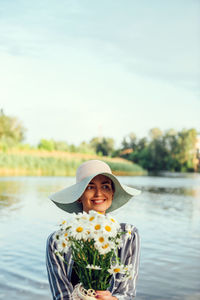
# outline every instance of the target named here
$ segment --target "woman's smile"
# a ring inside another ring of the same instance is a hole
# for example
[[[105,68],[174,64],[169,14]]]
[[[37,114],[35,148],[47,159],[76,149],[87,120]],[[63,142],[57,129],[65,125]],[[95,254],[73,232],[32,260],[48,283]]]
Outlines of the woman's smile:
[[[105,200],[93,200],[91,201],[95,204],[100,204],[104,203]]]

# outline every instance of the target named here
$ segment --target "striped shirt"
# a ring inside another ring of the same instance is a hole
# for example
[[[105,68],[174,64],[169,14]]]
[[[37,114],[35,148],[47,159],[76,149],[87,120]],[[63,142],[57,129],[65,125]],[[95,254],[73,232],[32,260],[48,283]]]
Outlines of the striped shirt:
[[[139,265],[140,249],[140,241],[138,232],[137,228],[131,225],[132,227],[132,234],[128,239],[123,236],[123,245],[119,252],[119,256],[122,264],[126,265],[133,264],[133,274],[132,279],[128,279],[121,281],[123,275],[119,273],[111,278],[110,285],[108,289],[112,294],[120,300],[127,300],[134,299],[136,295],[136,282],[138,274]],[[73,263],[71,252],[70,249],[64,258],[69,264],[64,263],[55,253],[56,243],[53,239],[53,233],[48,238],[47,242],[46,255],[46,261],[48,277],[51,291],[52,292],[53,300],[72,300],[73,286],[71,282],[71,278]],[[120,223],[122,231],[125,231],[126,224]]]

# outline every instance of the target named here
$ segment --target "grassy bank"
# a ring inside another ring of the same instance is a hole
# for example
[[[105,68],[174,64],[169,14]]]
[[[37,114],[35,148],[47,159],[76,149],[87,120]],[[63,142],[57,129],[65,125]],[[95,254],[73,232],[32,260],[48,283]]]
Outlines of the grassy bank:
[[[74,176],[77,168],[81,163],[87,160],[92,159],[100,159],[108,163],[113,171],[114,175],[143,175],[147,173],[139,166],[128,161],[124,159],[119,158],[115,158],[101,157],[95,155],[75,153],[71,153],[56,151],[51,152],[47,151],[33,150],[22,151],[18,150],[13,150],[5,153],[0,151],[0,176],[26,175],[39,176]]]

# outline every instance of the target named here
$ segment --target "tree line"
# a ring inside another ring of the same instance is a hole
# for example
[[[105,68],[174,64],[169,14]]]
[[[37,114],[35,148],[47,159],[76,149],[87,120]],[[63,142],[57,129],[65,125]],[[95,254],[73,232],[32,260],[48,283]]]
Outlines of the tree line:
[[[146,137],[139,138],[133,133],[128,134],[122,141],[120,147],[116,148],[114,139],[107,137],[94,137],[88,142],[84,141],[77,146],[73,144],[69,144],[65,141],[56,141],[52,139],[41,139],[35,147],[23,143],[25,137],[26,129],[18,118],[6,115],[1,108],[0,115],[0,148],[3,152],[13,147],[17,147],[20,149],[29,149],[33,148],[50,151],[59,151],[74,152],[96,154],[100,156],[121,157],[138,164],[145,169],[151,172],[168,171],[187,172],[200,171],[200,155],[199,150],[197,147],[198,133],[196,129],[183,129],[180,131],[175,131],[174,129],[170,129],[163,132],[158,128],[151,129]]]

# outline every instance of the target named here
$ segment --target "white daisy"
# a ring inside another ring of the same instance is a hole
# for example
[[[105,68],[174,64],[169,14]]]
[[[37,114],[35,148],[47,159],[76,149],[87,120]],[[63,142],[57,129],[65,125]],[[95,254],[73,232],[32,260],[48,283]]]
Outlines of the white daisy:
[[[56,250],[59,252],[63,253],[67,253],[68,249],[69,249],[69,245],[66,239],[62,237],[62,238],[59,239],[56,244]]]
[[[129,273],[133,271],[133,265],[131,264],[124,266],[124,270],[127,272],[129,272]]]
[[[108,272],[111,274],[117,274],[118,273],[125,274],[126,271],[124,269],[124,265],[116,264],[114,266],[113,264],[109,270],[108,268]]]
[[[77,221],[81,221],[88,222],[89,217],[87,213],[83,211],[82,213],[78,213],[78,216],[77,214],[75,218]]]
[[[118,231],[120,229],[120,225],[117,221],[111,214],[107,214],[106,217],[107,220],[113,224],[114,224],[114,225]]]
[[[103,269],[99,266],[93,265],[89,265],[89,263],[86,267],[86,268],[96,270],[100,270]]]
[[[110,242],[111,241],[107,241],[101,244],[99,243],[95,243],[95,247],[101,255],[107,254],[108,253],[114,249],[115,247],[114,243]]]
[[[121,237],[119,239],[118,237],[115,241],[116,244],[118,248],[121,248],[123,245],[123,241]]]
[[[61,220],[63,221],[59,224],[61,232],[62,231],[66,229],[66,228],[70,226],[68,222],[68,221],[65,220]]]
[[[100,232],[100,233],[95,236],[95,242],[101,245],[102,245],[109,240]]]
[[[110,246],[111,245],[109,239],[108,241],[108,237],[107,237],[103,234],[101,233],[103,232],[100,232],[96,234],[95,239],[95,243],[94,245],[96,249],[98,249],[99,252],[105,252],[109,251],[108,252],[111,250],[107,251],[109,250],[104,250],[104,248],[107,249],[109,244],[109,248]],[[100,250],[103,249],[102,251]]]
[[[109,221],[105,222],[104,223],[102,229],[105,235],[106,235],[113,238],[116,237],[117,233],[117,229],[115,225],[111,222],[107,222]]]
[[[130,239],[131,239],[132,235],[132,231],[134,227],[134,226],[128,224],[127,223],[125,227],[126,233],[125,238]]]
[[[81,221],[75,221],[69,231],[70,236],[71,236],[77,240],[82,240],[80,239],[87,240],[88,236],[88,227],[86,222],[86,226],[83,221],[83,220]]]
[[[92,233],[95,238],[95,234],[97,234],[103,231],[102,230],[104,224],[103,220],[101,220],[98,218],[94,220],[95,221],[90,224],[91,235]]]
[[[62,223],[61,221],[60,226],[63,226],[67,225],[67,221],[66,220],[62,220]]]
[[[62,236],[62,231],[59,230],[57,231],[53,234],[53,240],[57,242],[60,238],[61,234]]]
[[[91,209],[88,213],[89,219],[91,218],[91,220],[89,221],[91,221],[97,218],[99,215],[96,211],[92,210]]]
[[[102,223],[105,222],[105,216],[103,214],[92,210],[93,211],[89,211],[89,221],[90,225],[94,225],[95,222],[99,223],[98,222]]]
[[[134,272],[133,265],[131,264],[124,266],[125,274],[126,272],[127,279],[133,279],[134,275]]]

